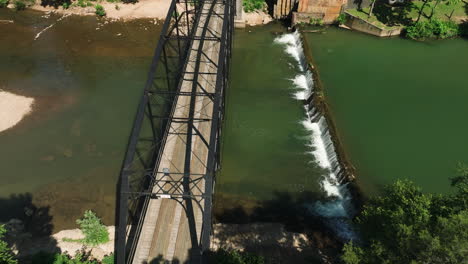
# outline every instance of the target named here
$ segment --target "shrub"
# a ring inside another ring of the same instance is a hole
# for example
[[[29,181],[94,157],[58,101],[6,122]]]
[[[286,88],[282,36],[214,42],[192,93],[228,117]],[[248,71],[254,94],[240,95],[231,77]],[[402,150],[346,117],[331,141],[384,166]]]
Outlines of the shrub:
[[[112,254],[110,255],[104,256],[104,258],[102,260],[102,264],[114,264],[114,255]]]
[[[336,22],[337,20],[338,24],[341,24],[339,25],[346,23],[347,17],[345,13],[343,13],[338,16]]]
[[[310,25],[318,26],[322,26],[324,23],[322,19],[318,18],[311,18],[309,22]]]
[[[123,3],[136,3],[139,1],[137,0],[122,0]]]
[[[101,17],[106,16],[106,12],[103,6],[102,6],[98,4],[95,6],[96,12],[95,10],[96,15],[100,16]]]
[[[26,4],[22,1],[21,1],[18,0],[14,2],[14,4],[15,10],[20,11],[20,10],[24,10],[26,8]]]
[[[265,2],[264,0],[243,0],[243,5],[244,11],[248,13],[251,12],[258,10],[262,10],[264,8]]]
[[[238,250],[227,251],[223,249],[220,249],[214,253],[214,263],[221,264],[264,264],[265,262],[264,258],[260,256],[255,255],[251,253],[236,251]]]
[[[459,25],[459,33],[461,36],[465,36],[468,37],[468,21],[464,21],[463,23]]]
[[[0,0],[0,8],[6,7],[9,3],[9,0]]]
[[[83,8],[87,6],[86,2],[82,0],[78,0],[77,4],[78,6]]]
[[[444,21],[435,19],[428,21],[422,21],[415,23],[411,25],[406,28],[406,36],[412,39],[421,40],[421,39],[436,38],[443,39],[452,37],[456,36],[460,34],[459,26],[455,22],[451,21]]]
[[[17,264],[17,260],[15,259],[13,254],[11,250],[8,246],[8,245],[4,240],[3,242],[3,238],[6,232],[7,232],[4,226],[5,225],[0,225],[0,263],[3,264]]]
[[[93,212],[89,210],[84,213],[84,217],[76,221],[79,226],[85,237],[82,241],[83,243],[95,246],[96,245],[108,242],[109,240],[109,234],[106,227],[102,224],[100,219],[96,216],[97,215]]]

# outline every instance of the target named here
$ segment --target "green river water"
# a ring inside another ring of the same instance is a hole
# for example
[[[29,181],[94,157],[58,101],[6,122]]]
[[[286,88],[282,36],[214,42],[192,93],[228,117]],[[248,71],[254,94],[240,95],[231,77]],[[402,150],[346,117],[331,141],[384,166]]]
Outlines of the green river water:
[[[398,178],[407,178],[413,180],[427,192],[447,192],[449,188],[449,177],[455,176],[458,162],[468,162],[468,125],[467,121],[468,105],[468,41],[464,39],[424,42],[411,41],[397,37],[383,39],[359,33],[329,27],[323,34],[310,33],[306,35],[311,53],[317,67],[341,137],[344,141],[345,149],[357,170],[357,178],[365,192],[373,193],[383,184],[392,182]]]
[[[161,27],[161,23],[155,25],[153,20],[137,20],[129,22],[113,22],[106,24],[94,17],[71,16],[55,22],[62,16],[54,15],[48,17],[32,11],[15,12],[0,8],[0,19],[13,19],[15,24],[0,24],[0,88],[10,92],[34,98],[35,102],[32,113],[16,126],[0,134],[0,222],[13,217],[21,217],[24,207],[34,206],[44,208],[51,215],[54,230],[75,227],[75,220],[87,209],[96,210],[106,224],[114,225],[116,183],[131,126]],[[56,22],[56,24],[34,40],[38,32]]]
[[[25,206],[43,207],[52,217],[53,231],[75,227],[75,221],[87,208],[97,211],[107,225],[114,224],[116,182],[131,126],[161,26],[152,20],[104,23],[96,18],[71,16],[56,23],[59,16],[48,16],[28,11],[16,13],[0,8],[0,19],[14,19],[15,24],[0,24],[0,89],[35,98],[34,110],[18,125],[0,134],[0,222],[21,215]],[[348,153],[358,169],[358,177],[365,190],[370,190],[397,177],[411,177],[430,191],[447,189],[446,177],[451,176],[456,162],[464,159],[467,127],[464,123],[464,98],[468,93],[463,73],[467,70],[467,41],[461,40],[433,43],[417,43],[398,39],[382,40],[350,32],[329,29],[326,34],[309,34],[308,39]],[[279,24],[235,31],[231,80],[227,96],[226,118],[223,133],[222,168],[217,177],[215,209],[220,212],[230,207],[274,199],[285,199],[284,195],[313,194],[315,198],[323,194],[319,184],[325,172],[315,162],[309,148],[310,134],[301,123],[306,117],[302,103],[293,97],[295,90],[291,80],[298,74],[297,62],[284,51],[285,47],[274,42],[276,32],[285,31]],[[34,40],[39,32],[53,23],[56,24]]]

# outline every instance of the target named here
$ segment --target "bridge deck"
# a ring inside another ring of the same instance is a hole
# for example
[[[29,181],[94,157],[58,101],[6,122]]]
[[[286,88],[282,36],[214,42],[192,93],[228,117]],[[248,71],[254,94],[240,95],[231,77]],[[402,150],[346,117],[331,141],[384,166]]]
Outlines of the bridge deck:
[[[215,92],[217,67],[222,29],[224,3],[208,1],[203,4],[193,40],[188,54],[185,72],[182,76],[180,93],[175,100],[175,109],[159,167],[155,169],[156,179],[181,181],[184,175],[190,175],[192,181],[191,190],[191,195],[203,195],[205,188],[204,178],[197,176],[207,173],[208,143],[210,139],[211,121],[213,109],[213,98],[206,95]],[[150,200],[145,217],[133,259],[133,263],[160,263],[156,260],[177,261],[184,263],[190,259],[190,250],[196,250],[201,238],[204,204],[181,199],[168,199],[160,198]],[[159,185],[152,190],[156,192]],[[196,232],[192,231],[195,226]]]

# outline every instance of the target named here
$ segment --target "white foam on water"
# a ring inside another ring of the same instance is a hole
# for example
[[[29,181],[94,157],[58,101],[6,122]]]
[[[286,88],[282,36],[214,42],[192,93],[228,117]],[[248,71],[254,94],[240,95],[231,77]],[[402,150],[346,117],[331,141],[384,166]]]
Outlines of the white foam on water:
[[[329,201],[319,201],[309,207],[312,212],[327,219],[326,224],[335,231],[338,236],[346,240],[350,240],[356,238],[349,224],[350,216],[352,212],[352,202],[350,194],[346,184],[340,184],[338,178],[343,172],[336,153],[334,144],[330,135],[326,118],[312,106],[311,110],[306,109],[307,119],[300,122],[310,134],[308,145],[311,149],[309,153],[312,155],[319,166],[328,172],[321,180],[320,184]],[[297,61],[300,73],[291,80],[295,87],[298,91],[293,94],[294,98],[300,100],[307,100],[313,93],[313,78],[312,73],[307,66],[307,61],[304,55],[300,34],[297,32],[285,34],[275,39],[275,43],[285,45],[285,52],[287,53]]]
[[[64,15],[58,19],[53,23],[36,34],[35,38],[33,39],[36,40],[42,35],[40,34],[42,34],[51,28],[56,25],[57,22],[59,22],[65,18],[71,15],[72,14],[66,14]]]

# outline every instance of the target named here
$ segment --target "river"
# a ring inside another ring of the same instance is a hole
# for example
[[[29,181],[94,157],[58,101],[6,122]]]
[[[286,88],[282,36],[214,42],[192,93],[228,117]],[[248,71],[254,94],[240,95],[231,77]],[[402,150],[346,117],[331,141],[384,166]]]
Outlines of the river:
[[[75,222],[87,208],[96,211],[106,224],[114,225],[116,182],[134,115],[161,27],[161,23],[143,19],[124,22],[105,22],[94,17],[47,15],[31,11],[17,12],[0,9],[0,19],[14,19],[15,24],[0,24],[0,89],[34,98],[33,111],[18,125],[0,134],[0,221],[24,217],[24,207],[40,208],[52,225],[52,231],[76,227]],[[466,161],[466,137],[468,126],[464,125],[465,101],[468,91],[464,74],[468,65],[467,41],[461,39],[426,43],[413,42],[397,38],[381,39],[329,27],[324,34],[307,34],[308,42],[347,153],[357,169],[357,178],[364,191],[371,193],[382,184],[407,176],[429,191],[446,191],[448,187],[447,177],[452,176],[457,161]],[[305,91],[300,87],[304,69],[297,60],[298,48],[294,34],[285,35],[284,26],[274,24],[235,31],[231,79],[227,97],[226,117],[223,130],[222,167],[217,176],[215,214],[218,221],[232,220],[240,215],[247,215],[260,206],[269,207],[271,216],[262,220],[284,220],[299,210],[321,215],[317,202],[340,196],[320,155],[320,135],[315,134],[299,95]],[[330,209],[325,216],[343,204],[335,203],[318,203]]]
[[[411,41],[397,37],[393,38],[379,38],[355,32],[329,27],[324,33],[307,33],[306,38],[321,80],[341,137],[344,141],[345,149],[357,170],[358,181],[365,193],[376,193],[383,184],[387,184],[399,179],[410,179],[428,192],[448,192],[450,188],[449,177],[455,177],[458,162],[468,162],[468,125],[466,121],[468,90],[468,40],[458,39],[422,42]]]
[[[75,221],[87,208],[96,211],[102,218],[105,224],[114,225],[116,183],[136,108],[145,82],[151,59],[162,25],[149,19],[107,23],[94,17],[69,16],[57,22],[61,15],[47,15],[33,11],[15,12],[0,8],[0,19],[13,19],[15,24],[0,24],[0,88],[9,92],[35,98],[34,111],[15,127],[0,133],[0,158],[1,162],[0,183],[0,222],[13,217],[24,218],[24,207],[35,207],[50,218],[53,231],[76,227]],[[37,34],[50,25],[54,25],[38,36]]]

